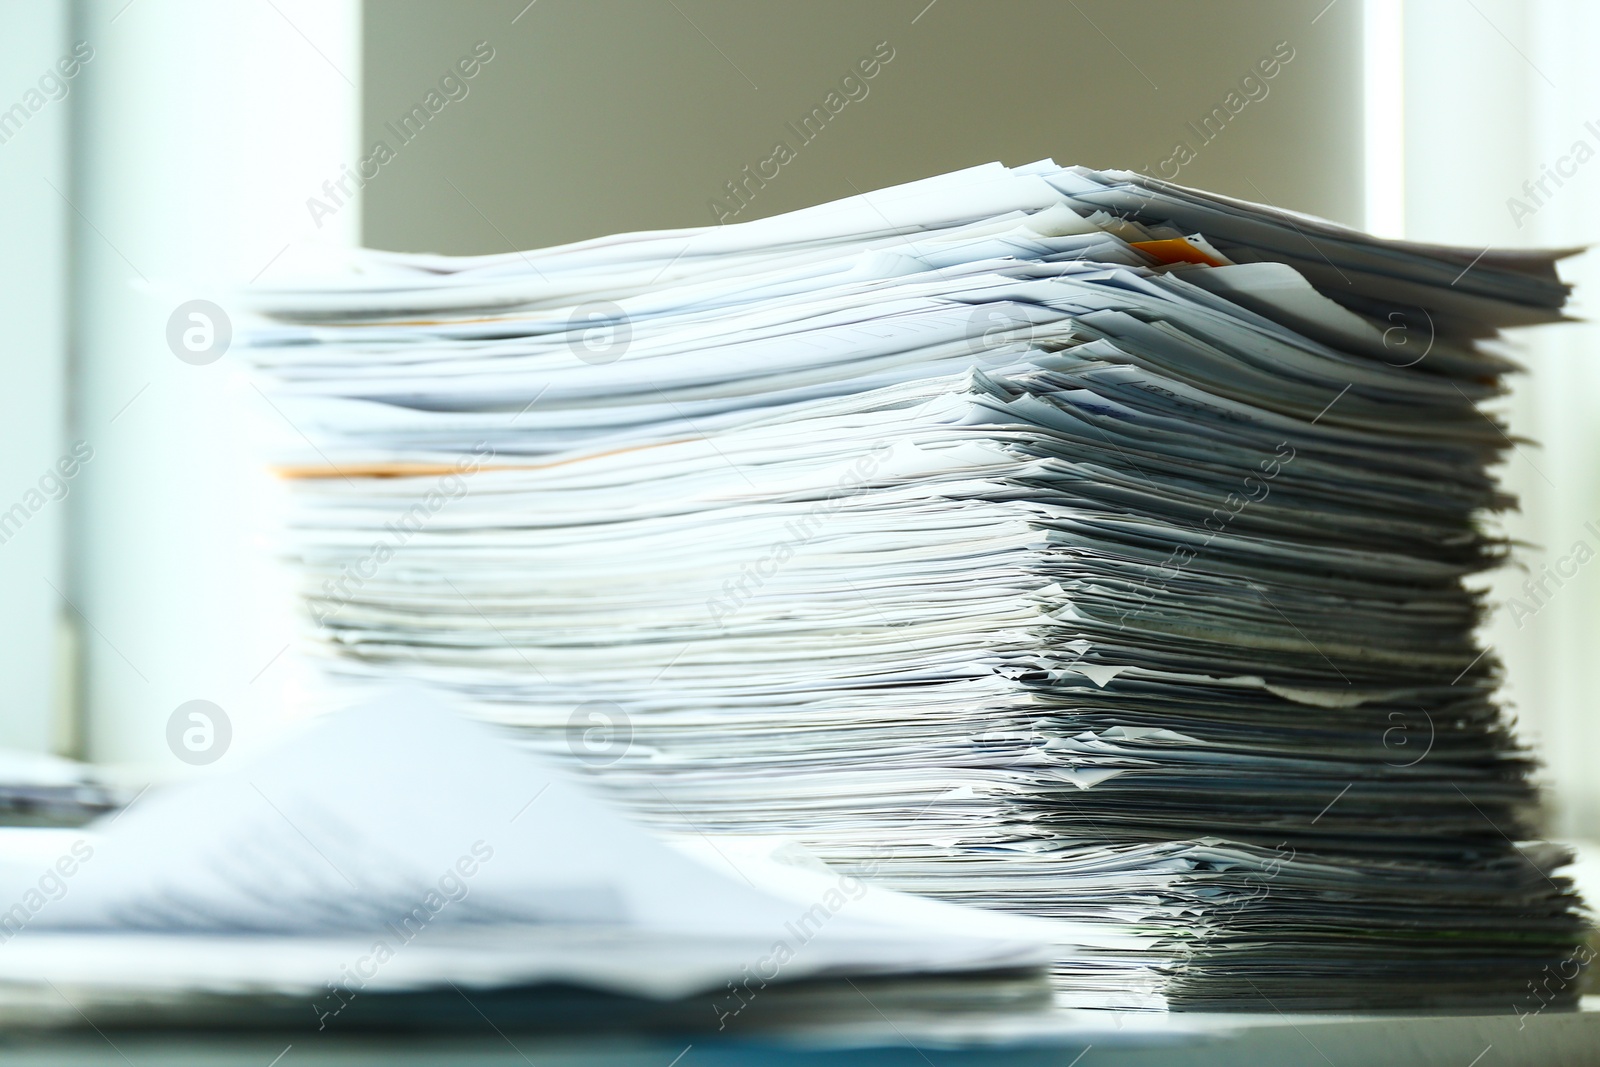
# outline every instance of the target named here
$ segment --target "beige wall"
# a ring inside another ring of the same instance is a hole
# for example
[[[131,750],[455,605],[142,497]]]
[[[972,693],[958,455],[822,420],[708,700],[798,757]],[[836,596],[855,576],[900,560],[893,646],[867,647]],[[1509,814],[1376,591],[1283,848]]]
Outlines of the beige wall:
[[[1176,180],[1359,223],[1361,210],[1359,3],[1318,0],[981,2],[970,0],[837,0],[767,3],[713,0],[544,0],[432,0],[366,0],[363,155],[381,138],[395,152],[364,189],[364,241],[378,247],[453,252],[504,251],[638,228],[701,225],[715,220],[708,204],[734,178],[769,157],[780,139],[796,152],[738,218],[757,217],[989,160],[1018,164],[1045,156],[1099,167],[1157,168],[1181,139],[1197,151]],[[409,111],[480,40],[493,47],[493,58],[404,145],[385,125]],[[893,49],[893,59],[806,145],[790,130],[882,41]],[[1205,144],[1192,129],[1281,41],[1294,50],[1290,60]]]

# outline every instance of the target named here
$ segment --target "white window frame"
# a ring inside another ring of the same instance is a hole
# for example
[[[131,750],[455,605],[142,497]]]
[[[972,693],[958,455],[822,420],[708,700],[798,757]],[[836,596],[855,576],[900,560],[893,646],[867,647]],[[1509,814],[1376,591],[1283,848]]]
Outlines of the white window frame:
[[[66,0],[46,0],[36,3],[6,3],[0,46],[0,288],[0,321],[6,325],[0,353],[0,614],[0,650],[4,650],[5,697],[0,709],[0,745],[34,751],[71,750],[77,746],[70,713],[70,642],[62,625],[66,591],[62,548],[73,479],[63,479],[54,466],[67,449],[66,377],[69,208],[63,196],[71,190],[68,169],[69,116],[74,86],[60,78],[55,65],[69,50],[70,18]]]
[[[167,724],[180,705],[199,698],[214,703],[228,715],[234,753],[256,745],[279,724],[292,680],[290,585],[269,562],[276,496],[263,451],[242,429],[282,419],[244,375],[236,350],[205,366],[181,360],[167,342],[168,325],[179,305],[200,298],[230,307],[230,284],[259,277],[289,259],[287,248],[308,239],[352,244],[359,238],[359,203],[314,227],[305,202],[358,157],[361,10],[357,0],[283,0],[217,3],[213,0],[84,0],[74,6],[73,36],[90,42],[97,54],[76,88],[72,163],[74,356],[72,434],[92,442],[96,456],[74,486],[68,572],[79,621],[81,699],[91,757],[149,776],[190,773],[168,744]]]

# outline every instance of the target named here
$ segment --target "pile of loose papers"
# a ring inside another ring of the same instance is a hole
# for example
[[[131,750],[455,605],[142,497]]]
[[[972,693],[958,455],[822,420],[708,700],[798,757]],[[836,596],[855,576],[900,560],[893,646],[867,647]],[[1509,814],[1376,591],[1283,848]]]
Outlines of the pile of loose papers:
[[[1572,1002],[1580,918],[1559,850],[1535,841],[1533,767],[1494,702],[1497,662],[1473,637],[1486,605],[1468,583],[1505,554],[1492,515],[1512,505],[1489,472],[1509,440],[1485,404],[1514,367],[1493,338],[1501,328],[1557,320],[1567,294],[1549,253],[1462,249],[1380,240],[1322,221],[1150,180],[1045,162],[1021,168],[987,165],[747,224],[613,236],[551,249],[467,258],[367,252],[252,297],[271,320],[252,336],[259,384],[296,432],[280,464],[294,487],[288,549],[302,575],[309,647],[334,682],[356,688],[404,676],[443,690],[458,706],[594,773],[612,795],[671,835],[785,835],[839,866],[902,890],[1065,921],[1056,978],[1068,1003],[1119,1008],[1513,1008],[1543,982],[1541,1004]]]
[[[361,707],[322,718],[278,750],[219,776],[139,795],[127,808],[79,830],[14,831],[0,850],[0,983],[0,1020],[8,1026],[284,1025],[318,1030],[417,1025],[407,1014],[455,1008],[475,1030],[484,1026],[473,999],[487,995],[522,1021],[553,1000],[560,1015],[574,1000],[551,987],[609,994],[610,1018],[590,1022],[612,1031],[625,1016],[715,1032],[747,1027],[774,1007],[807,1000],[860,1015],[875,1003],[1004,1011],[1048,1005],[1049,924],[895,894],[801,854],[798,860],[749,852],[720,859],[721,871],[669,847],[588,796],[569,776],[413,694],[385,691]],[[853,980],[876,992],[866,1001]]]
[[[72,760],[18,749],[0,748],[0,826],[55,825],[77,825],[118,806],[127,799],[100,779],[92,767]]]

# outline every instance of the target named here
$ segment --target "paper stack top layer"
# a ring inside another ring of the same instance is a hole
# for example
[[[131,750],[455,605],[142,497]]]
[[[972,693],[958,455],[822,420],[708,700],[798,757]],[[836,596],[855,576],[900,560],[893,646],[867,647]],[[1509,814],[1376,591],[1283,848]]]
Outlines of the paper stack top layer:
[[[308,644],[333,680],[357,688],[404,676],[437,687],[474,714],[591,771],[612,794],[669,834],[786,834],[834,862],[903,890],[1103,928],[1104,943],[1063,949],[1056,975],[1072,1003],[1122,1007],[1510,1007],[1540,975],[1570,959],[1581,926],[1559,850],[1536,843],[1531,765],[1492,699],[1498,667],[1472,633],[1486,606],[1465,583],[1504,556],[1492,516],[1512,504],[1489,473],[1508,440],[1486,404],[1514,366],[1494,337],[1503,328],[1559,320],[1566,295],[1552,253],[1467,250],[1380,240],[1329,223],[1116,172],[988,165],[747,224],[618,236],[526,253],[464,258],[365,252],[252,297],[270,320],[251,339],[261,384],[298,432],[279,460],[295,489],[288,548],[303,578]]]

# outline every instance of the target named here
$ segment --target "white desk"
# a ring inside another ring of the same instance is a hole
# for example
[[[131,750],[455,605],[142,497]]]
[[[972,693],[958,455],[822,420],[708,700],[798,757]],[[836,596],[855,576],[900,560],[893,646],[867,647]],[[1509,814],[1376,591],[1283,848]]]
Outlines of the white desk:
[[[89,1029],[53,1035],[0,1035],[0,1064],[57,1067],[125,1062],[132,1067],[202,1064],[295,1067],[336,1064],[550,1067],[695,1067],[849,1065],[864,1067],[1010,1067],[1117,1067],[1281,1064],[1312,1067],[1368,1067],[1375,1064],[1422,1064],[1449,1067],[1600,1065],[1600,1002],[1591,1002],[1583,1012],[1532,1016],[1411,1016],[1113,1015],[1102,1013],[1066,1013],[1041,1018],[1026,1027],[908,1022],[764,1036],[554,1037],[496,1030],[487,1019],[481,1035],[445,1037],[312,1034],[97,1033]]]

